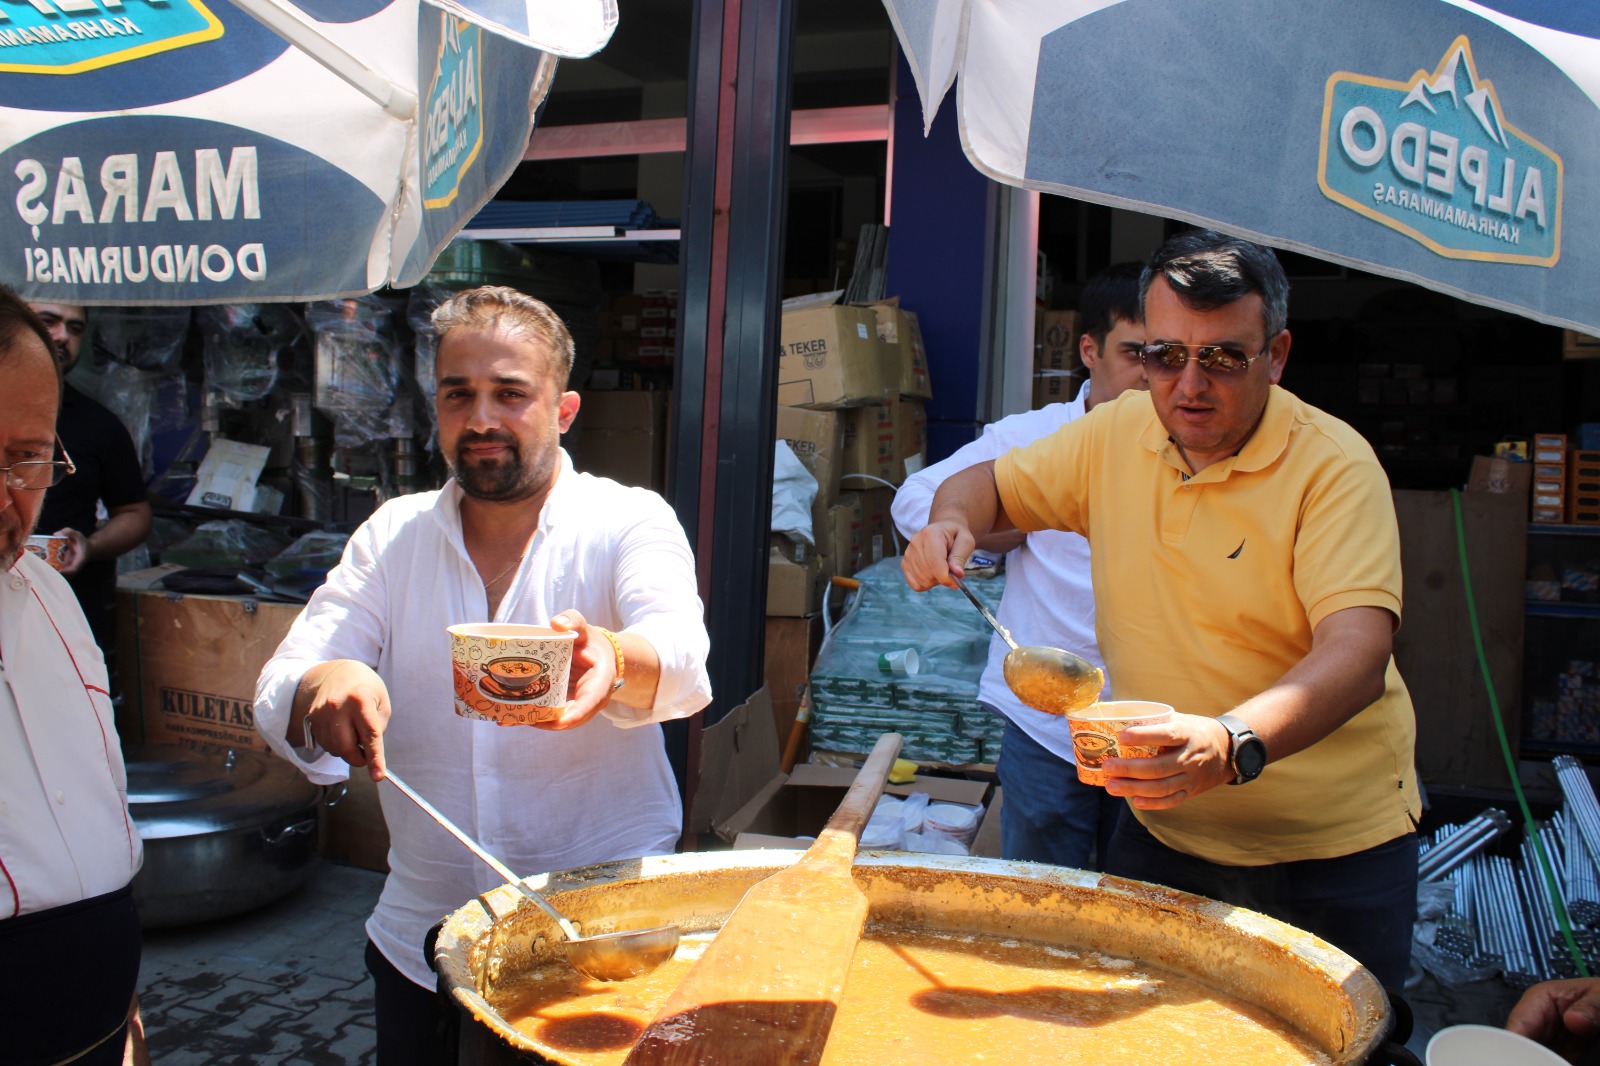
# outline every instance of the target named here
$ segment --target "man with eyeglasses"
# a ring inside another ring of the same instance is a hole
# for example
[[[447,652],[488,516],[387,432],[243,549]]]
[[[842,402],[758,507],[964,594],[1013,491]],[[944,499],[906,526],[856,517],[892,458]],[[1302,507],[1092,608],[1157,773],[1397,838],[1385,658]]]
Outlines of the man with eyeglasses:
[[[59,381],[46,328],[20,299],[0,285],[0,501],[0,1059],[10,1066],[64,1063],[101,1066],[149,1060],[127,1049],[137,1026],[134,994],[142,944],[130,884],[142,861],[142,845],[126,803],[126,774],[114,727],[106,670],[78,604],[61,576],[23,548],[38,519],[46,489],[66,473],[67,461],[55,457]]]
[[[63,568],[114,675],[116,558],[143,544],[150,534],[153,519],[138,453],[127,429],[116,415],[72,386],[65,383],[57,426],[63,448],[74,460],[75,471],[47,492],[38,528],[70,539],[63,557]],[[78,363],[87,326],[86,309],[71,304],[35,303],[31,306],[47,329],[63,380]],[[103,505],[107,518],[101,525],[98,514]]]
[[[1064,719],[1025,707],[1006,685],[1002,665],[1008,647],[995,636],[980,683],[979,701],[1007,722],[996,772],[1006,793],[1001,815],[1001,854],[1005,859],[1034,861],[1078,868],[1104,868],[1110,836],[1124,802],[1077,780],[1070,732]],[[1079,300],[1082,330],[1077,342],[1080,356],[1089,376],[1074,399],[1006,417],[988,426],[980,438],[909,478],[895,495],[892,512],[898,528],[908,540],[927,524],[932,497],[946,477],[1044,437],[1126,390],[1147,387],[1139,355],[1145,335],[1139,312],[1139,263],[1113,264],[1086,284]],[[1013,530],[986,537],[977,547],[991,554],[1005,553],[1008,577],[998,614],[1019,643],[1063,648],[1103,666],[1094,633],[1095,611],[1087,542],[1077,533],[1044,530],[1026,534]]]
[[[935,497],[929,525],[910,543],[902,565],[913,589],[953,584],[978,540],[996,530],[1057,528],[1078,531],[1090,541],[1099,644],[1119,697],[1168,703],[1178,711],[1169,724],[1124,730],[1121,742],[1162,747],[1151,760],[1107,758],[1108,792],[1130,803],[1112,841],[1107,871],[1255,908],[1316,934],[1350,953],[1390,989],[1403,986],[1415,911],[1419,795],[1414,770],[1415,715],[1390,653],[1402,606],[1398,532],[1389,485],[1370,445],[1351,428],[1278,387],[1289,352],[1286,279],[1269,249],[1211,232],[1195,231],[1170,239],[1154,254],[1141,277],[1149,393],[1126,393],[1045,440],[949,478]]]

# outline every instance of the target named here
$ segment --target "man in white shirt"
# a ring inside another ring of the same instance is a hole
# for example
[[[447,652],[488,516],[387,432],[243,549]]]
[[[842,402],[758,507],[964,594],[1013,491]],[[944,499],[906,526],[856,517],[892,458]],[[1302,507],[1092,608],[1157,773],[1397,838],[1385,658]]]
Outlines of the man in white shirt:
[[[1065,720],[1024,706],[1005,683],[1001,666],[1008,647],[994,636],[979,692],[980,703],[1007,720],[997,770],[1005,795],[1001,816],[1002,857],[1080,868],[1103,868],[1107,844],[1124,801],[1077,780],[1071,739]],[[1082,322],[1078,353],[1090,377],[1073,400],[1014,415],[989,425],[979,439],[909,478],[896,495],[891,511],[898,529],[908,540],[926,525],[934,493],[948,476],[1044,437],[1129,388],[1147,388],[1138,354],[1144,338],[1138,300],[1139,263],[1114,264],[1087,284],[1079,300]],[[1104,667],[1095,636],[1095,613],[1087,541],[1078,534],[1048,531],[1025,535],[1011,530],[979,542],[980,551],[1006,555],[1007,581],[998,616],[1019,643],[1060,647]],[[1115,680],[1108,679],[1106,699]]]
[[[669,506],[655,493],[575,472],[559,441],[579,409],[579,394],[566,389],[574,348],[565,324],[542,303],[508,288],[482,288],[458,294],[435,311],[438,435],[453,476],[443,489],[391,500],[354,533],[343,556],[263,671],[257,687],[256,726],[271,746],[321,784],[344,779],[350,765],[365,766],[376,781],[390,764],[425,797],[515,871],[527,874],[673,850],[681,829],[681,803],[657,723],[694,714],[711,700],[705,664],[708,642],[688,543]],[[379,1066],[449,1057],[453,1012],[440,1007],[422,943],[430,926],[498,881],[493,872],[400,794],[385,786],[379,791],[391,837],[390,876],[369,922],[367,962],[375,980]],[[577,632],[568,698],[559,718],[540,727],[504,727],[455,715],[447,625],[486,621],[547,624]]]
[[[61,575],[23,548],[39,517],[45,491],[71,469],[54,433],[61,385],[46,327],[11,291],[0,286],[0,553],[0,1060],[11,1066],[121,1064],[128,1043],[142,943],[130,885],[142,861],[142,843],[128,811],[125,769],[114,726],[105,665],[73,592]]]

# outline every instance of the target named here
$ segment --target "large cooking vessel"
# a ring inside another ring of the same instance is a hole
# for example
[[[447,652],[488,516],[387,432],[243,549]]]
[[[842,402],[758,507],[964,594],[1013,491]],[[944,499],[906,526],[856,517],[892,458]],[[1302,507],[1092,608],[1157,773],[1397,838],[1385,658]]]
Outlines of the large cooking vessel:
[[[1273,1012],[1322,1049],[1338,1066],[1364,1062],[1382,1044],[1392,1023],[1390,1003],[1374,977],[1347,955],[1303,931],[1253,912],[1166,888],[1077,870],[1000,860],[868,851],[857,858],[853,874],[870,901],[869,925],[982,934],[1099,951],[1135,959],[1188,976]],[[596,865],[533,878],[530,883],[591,934],[623,928],[675,923],[687,932],[717,929],[753,883],[801,857],[799,851],[738,851],[688,854]],[[429,956],[442,984],[463,1012],[462,1063],[532,1062],[566,1064],[572,1060],[511,1028],[486,1000],[498,984],[536,965],[560,959],[560,932],[540,911],[519,905],[516,891],[503,886],[469,902],[442,922]]]
[[[242,749],[199,750],[175,745],[146,745],[126,748],[129,806],[144,845],[144,863],[133,883],[133,895],[145,929],[192,924],[237,914],[275,900],[300,885],[315,867],[317,807],[321,791],[287,762],[266,754]]]

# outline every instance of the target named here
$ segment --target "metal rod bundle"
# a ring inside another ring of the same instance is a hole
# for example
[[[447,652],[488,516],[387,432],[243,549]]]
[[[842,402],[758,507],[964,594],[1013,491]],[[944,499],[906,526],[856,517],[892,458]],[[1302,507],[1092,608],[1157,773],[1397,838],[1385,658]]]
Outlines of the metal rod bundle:
[[[1419,880],[1426,882],[1440,880],[1473,855],[1482,850],[1510,828],[1510,820],[1504,812],[1495,808],[1489,808],[1470,821],[1459,827],[1451,827],[1454,831],[1445,836],[1443,828],[1436,834],[1434,842],[1419,858]]]
[[[1573,756],[1562,755],[1552,759],[1552,766],[1565,801],[1562,815],[1566,848],[1565,877],[1569,885],[1569,896],[1575,909],[1572,916],[1576,921],[1593,922],[1600,919],[1600,880],[1597,876],[1596,864],[1600,857],[1600,804],[1581,762]]]

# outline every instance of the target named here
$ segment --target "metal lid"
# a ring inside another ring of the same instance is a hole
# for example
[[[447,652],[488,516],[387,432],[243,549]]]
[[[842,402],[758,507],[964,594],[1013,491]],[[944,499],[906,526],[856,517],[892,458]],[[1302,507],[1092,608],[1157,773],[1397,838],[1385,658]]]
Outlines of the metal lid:
[[[130,810],[143,839],[178,837],[264,825],[314,805],[319,790],[288,762],[271,755],[237,748],[193,749],[177,745],[129,745],[125,750]]]

